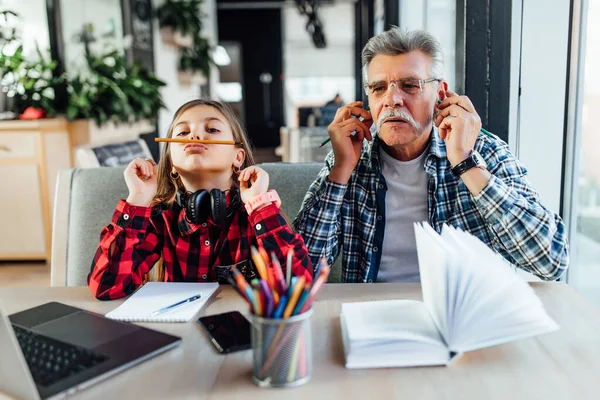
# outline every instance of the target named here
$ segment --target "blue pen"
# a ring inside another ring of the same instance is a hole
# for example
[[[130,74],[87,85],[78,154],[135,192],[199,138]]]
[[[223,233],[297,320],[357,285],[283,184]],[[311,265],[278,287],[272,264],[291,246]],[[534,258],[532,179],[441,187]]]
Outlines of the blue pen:
[[[150,314],[150,316],[155,316],[160,315],[180,307],[184,305],[192,302],[197,300],[201,298],[201,294],[198,294],[186,299],[185,299],[181,301],[165,307],[158,310]]]
[[[280,301],[278,305],[273,314],[273,318],[281,318],[282,315],[284,310],[287,303],[287,295],[286,297],[285,295],[280,298]]]

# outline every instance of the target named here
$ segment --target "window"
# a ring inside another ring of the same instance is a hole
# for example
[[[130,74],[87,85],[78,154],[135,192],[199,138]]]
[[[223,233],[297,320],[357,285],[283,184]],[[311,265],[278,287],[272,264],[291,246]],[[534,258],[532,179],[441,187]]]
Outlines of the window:
[[[573,144],[573,163],[571,172],[571,193],[566,193],[570,198],[570,219],[571,263],[568,278],[568,283],[595,304],[600,307],[600,136],[597,131],[595,115],[600,111],[600,80],[595,76],[600,67],[600,25],[594,23],[600,16],[600,0],[587,0],[587,13],[582,13],[581,33],[582,37],[580,52],[580,74],[576,90],[578,94],[577,108]],[[586,1],[582,1],[584,11]]]

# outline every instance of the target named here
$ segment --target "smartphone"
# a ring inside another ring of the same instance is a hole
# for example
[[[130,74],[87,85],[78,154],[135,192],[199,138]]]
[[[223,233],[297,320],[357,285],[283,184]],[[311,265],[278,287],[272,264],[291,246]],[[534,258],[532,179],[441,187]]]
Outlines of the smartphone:
[[[249,321],[238,311],[233,311],[220,314],[200,317],[198,321],[208,334],[217,351],[224,354],[244,350],[251,348],[250,330],[251,328]]]

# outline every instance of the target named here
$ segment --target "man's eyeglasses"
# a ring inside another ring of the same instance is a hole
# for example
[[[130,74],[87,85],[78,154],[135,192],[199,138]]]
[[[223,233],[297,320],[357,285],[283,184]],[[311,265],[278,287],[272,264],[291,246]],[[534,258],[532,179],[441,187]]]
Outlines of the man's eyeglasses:
[[[412,78],[404,78],[402,79],[387,81],[378,81],[371,83],[364,84],[365,93],[369,96],[379,98],[386,95],[391,85],[393,84],[399,89],[410,95],[418,95],[422,93],[423,85],[429,82],[438,81],[442,80],[437,78],[420,79],[420,80]]]

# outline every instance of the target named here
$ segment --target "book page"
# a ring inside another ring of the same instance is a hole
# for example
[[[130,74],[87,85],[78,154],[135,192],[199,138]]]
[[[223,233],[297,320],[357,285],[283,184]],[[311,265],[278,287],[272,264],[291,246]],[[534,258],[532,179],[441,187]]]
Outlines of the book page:
[[[434,323],[430,314],[423,302],[411,300],[384,300],[380,301],[347,303],[342,303],[342,312],[346,321],[351,341],[376,341],[406,339],[416,340],[433,343],[445,343]]]
[[[408,300],[390,300],[384,301],[349,303],[342,304],[341,323],[343,341],[346,359],[346,368],[404,367],[409,366],[446,365],[450,359],[450,353],[435,325],[429,312],[423,302]]]
[[[451,330],[449,346],[453,351],[462,352],[498,344],[555,330],[559,327],[547,314],[541,301],[530,286],[518,276],[504,258],[489,248],[477,238],[463,231],[444,226],[442,233],[443,240],[462,254],[460,266],[460,278],[464,283],[459,286],[463,292],[457,299],[453,322],[449,329]]]
[[[442,336],[446,337],[448,331],[447,314],[446,306],[447,302],[447,263],[448,253],[437,237],[437,233],[427,224],[414,224],[416,242],[419,268],[423,295],[423,300]]]

